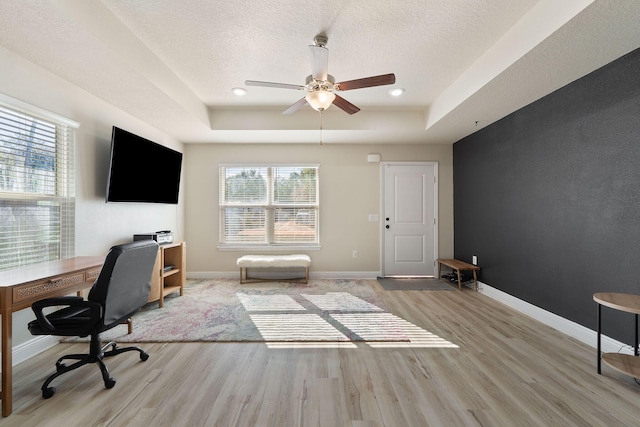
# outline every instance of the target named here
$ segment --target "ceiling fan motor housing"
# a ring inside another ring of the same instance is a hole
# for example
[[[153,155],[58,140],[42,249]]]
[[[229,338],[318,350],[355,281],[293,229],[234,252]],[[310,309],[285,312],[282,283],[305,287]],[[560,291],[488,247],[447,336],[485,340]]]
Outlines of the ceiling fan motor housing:
[[[335,87],[335,80],[333,76],[327,75],[327,81],[321,81],[314,79],[312,75],[306,76],[305,85],[307,90],[310,91],[324,90],[327,91],[333,91]]]

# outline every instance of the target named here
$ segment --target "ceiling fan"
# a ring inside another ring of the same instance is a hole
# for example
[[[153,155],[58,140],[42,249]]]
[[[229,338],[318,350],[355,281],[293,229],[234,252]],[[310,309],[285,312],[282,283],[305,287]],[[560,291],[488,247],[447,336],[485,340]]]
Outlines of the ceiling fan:
[[[299,90],[307,90],[307,95],[286,109],[282,114],[290,114],[296,111],[308,103],[315,110],[322,112],[332,104],[349,114],[354,114],[361,110],[358,107],[341,97],[335,92],[371,87],[393,84],[395,83],[395,77],[393,73],[363,78],[335,83],[334,77],[328,74],[328,50],[326,46],[328,39],[325,35],[319,35],[314,38],[314,45],[309,45],[312,74],[306,77],[305,85],[300,85],[247,80],[244,85]]]

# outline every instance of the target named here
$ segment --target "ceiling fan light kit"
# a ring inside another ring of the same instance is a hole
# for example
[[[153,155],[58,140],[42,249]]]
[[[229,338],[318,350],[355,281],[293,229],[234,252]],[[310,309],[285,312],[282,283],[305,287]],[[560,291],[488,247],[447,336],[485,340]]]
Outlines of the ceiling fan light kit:
[[[394,84],[396,76],[392,73],[336,83],[334,77],[328,74],[328,49],[325,47],[329,39],[324,35],[317,35],[314,39],[314,45],[309,45],[312,74],[307,77],[304,85],[299,85],[249,80],[245,81],[245,85],[300,90],[304,90],[308,93],[301,99],[286,109],[282,114],[290,114],[303,107],[307,103],[314,109],[321,112],[329,108],[332,104],[349,114],[356,114],[361,109],[356,106],[334,92]]]
[[[310,92],[305,96],[307,103],[314,109],[321,112],[327,109],[333,102],[336,96],[334,93],[328,91],[322,90]]]

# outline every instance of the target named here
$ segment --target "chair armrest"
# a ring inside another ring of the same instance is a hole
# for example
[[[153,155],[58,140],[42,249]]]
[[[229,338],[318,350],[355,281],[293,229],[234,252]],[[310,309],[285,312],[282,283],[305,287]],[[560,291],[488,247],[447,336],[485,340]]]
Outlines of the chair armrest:
[[[60,333],[60,328],[53,325],[44,313],[43,310],[48,307],[63,306],[71,308],[88,309],[90,319],[87,323],[88,327],[98,322],[102,314],[102,308],[100,304],[95,302],[85,300],[81,297],[77,296],[68,296],[66,297],[61,297],[44,299],[33,303],[31,307],[35,314],[37,320],[41,327],[52,335],[56,335]],[[55,315],[55,312],[50,315]]]
[[[77,303],[85,300],[79,296],[66,296],[64,297],[59,297],[43,299],[35,302],[31,306],[34,311],[37,309],[41,311],[43,308],[53,306],[58,306],[62,305],[69,306],[77,304]]]

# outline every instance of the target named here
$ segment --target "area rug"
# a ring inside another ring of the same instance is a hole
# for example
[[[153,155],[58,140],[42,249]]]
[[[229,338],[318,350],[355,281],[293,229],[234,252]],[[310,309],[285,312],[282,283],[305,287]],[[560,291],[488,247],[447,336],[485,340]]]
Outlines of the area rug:
[[[231,342],[256,341],[408,341],[405,331],[394,316],[390,314],[371,286],[364,280],[312,280],[307,284],[300,283],[274,282],[239,284],[237,280],[202,280],[187,282],[183,297],[176,293],[165,297],[163,308],[159,308],[157,302],[149,304],[134,316],[134,331],[129,335],[125,324],[100,334],[103,341],[132,342],[200,342],[204,341]]]
[[[377,280],[382,286],[387,291],[403,290],[407,291],[414,290],[450,290],[454,289],[453,287],[444,281],[436,278],[384,278],[378,277]]]

